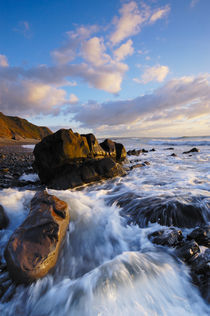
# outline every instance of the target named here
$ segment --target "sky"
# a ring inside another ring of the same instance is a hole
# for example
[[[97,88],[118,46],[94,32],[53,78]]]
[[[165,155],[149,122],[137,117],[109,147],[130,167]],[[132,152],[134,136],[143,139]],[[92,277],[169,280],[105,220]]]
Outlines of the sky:
[[[60,128],[70,128],[80,133],[93,133],[99,137],[117,136],[122,137],[169,137],[210,135],[210,0],[146,0],[142,1],[110,0],[0,0],[0,111],[7,115],[24,117],[34,124],[48,126],[54,131]]]

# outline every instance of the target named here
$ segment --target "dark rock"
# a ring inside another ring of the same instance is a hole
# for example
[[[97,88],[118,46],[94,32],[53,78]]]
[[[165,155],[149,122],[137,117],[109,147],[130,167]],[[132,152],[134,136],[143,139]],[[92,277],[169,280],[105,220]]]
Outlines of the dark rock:
[[[109,178],[113,176],[126,174],[125,173],[124,169],[117,163],[114,160],[120,161],[126,158],[126,152],[122,144],[115,143],[108,139],[99,145],[98,142],[93,134],[81,135],[70,130],[63,129],[53,134],[48,136],[35,146],[34,153],[35,158],[34,167],[37,172],[38,172],[41,182],[53,188],[67,189],[82,185],[82,184]]]
[[[194,240],[200,245],[207,246],[205,247],[210,247],[210,226],[204,226],[206,227],[201,227],[194,229],[191,233],[187,235],[187,239]]]
[[[177,156],[174,152],[172,155],[171,153],[171,157],[177,157]]]
[[[109,139],[105,139],[100,145],[103,149],[108,155],[110,157],[117,160],[118,161],[124,160],[126,157],[126,151],[123,145],[119,143],[113,142],[113,141]]]
[[[2,206],[1,204],[0,206],[0,229],[3,229],[7,227],[9,223],[9,220],[5,212],[3,207]]]
[[[205,300],[209,303],[210,303],[210,290],[209,292],[210,284],[210,249],[206,249],[204,253],[200,254],[195,260],[194,259],[191,265],[191,274],[193,282],[199,287],[201,294]]]
[[[166,148],[163,150],[174,150],[174,147],[168,147],[170,148]]]
[[[144,165],[150,165],[150,162],[146,161],[144,161]]]
[[[68,227],[69,221],[69,213],[67,204],[63,201],[52,195],[49,195],[46,191],[42,191],[36,193],[31,202],[31,209],[28,216],[19,228],[17,228],[10,238],[5,250],[5,257],[7,264],[7,268],[12,279],[17,283],[29,283],[46,275],[55,265]]]
[[[52,188],[59,189],[65,189],[72,188],[83,185],[85,183],[90,183],[95,181],[99,181],[103,179],[107,179],[112,178],[117,176],[121,176],[125,175],[125,171],[123,167],[119,164],[115,162],[112,158],[103,158],[105,159],[93,160],[89,160],[77,165],[73,164],[68,164],[64,166],[57,170],[56,176],[48,182],[48,186]]]
[[[182,153],[185,154],[196,152],[200,152],[201,151],[197,148],[195,147],[190,150]]]
[[[193,240],[191,241],[184,241],[182,246],[177,248],[176,251],[176,255],[182,260],[186,262],[189,262],[197,256],[200,251],[200,249],[197,243]]]
[[[164,226],[175,226],[180,228],[184,227],[188,228],[192,228],[198,226],[206,225],[210,219],[209,208],[208,204],[204,202],[199,199],[186,200],[180,199],[179,198],[173,199],[170,197],[163,197],[165,198],[157,197],[158,198],[150,197],[142,198],[138,196],[133,196],[131,200],[128,196],[124,201],[122,207],[120,202],[123,196],[124,195],[120,195],[114,197],[112,201],[118,203],[116,204],[123,208],[121,214],[127,217],[128,215],[131,223],[137,224],[141,227],[147,226],[149,222],[154,223],[158,223]]]
[[[156,151],[155,148],[153,148],[149,151],[152,152]]]
[[[148,150],[142,149],[142,153],[148,153]]]
[[[156,231],[148,235],[148,237],[152,242],[156,244],[165,246],[174,247],[180,244],[180,241],[183,239],[182,232],[181,230],[178,230],[174,228],[170,228],[168,229]]]
[[[143,152],[140,150],[132,149],[134,150],[129,150],[127,153],[127,155],[131,156],[132,155],[137,156],[141,155],[139,154]]]

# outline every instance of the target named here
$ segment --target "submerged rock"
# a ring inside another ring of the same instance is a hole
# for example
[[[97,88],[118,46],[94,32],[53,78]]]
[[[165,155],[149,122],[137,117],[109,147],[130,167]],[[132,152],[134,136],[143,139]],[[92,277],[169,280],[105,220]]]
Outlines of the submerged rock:
[[[5,250],[5,257],[7,264],[7,268],[12,279],[17,283],[29,283],[46,275],[56,264],[61,246],[67,230],[70,218],[67,203],[52,195],[50,195],[45,191],[40,192],[37,192],[31,201],[31,209],[28,216],[22,224],[15,231],[10,238]]]
[[[107,140],[100,145],[93,134],[81,135],[70,130],[61,129],[55,133],[46,137],[39,143],[35,146],[34,153],[35,158],[34,167],[37,172],[38,172],[41,182],[53,188],[66,189],[82,185],[82,184],[109,178],[119,175],[125,174],[124,169],[115,161],[122,161],[126,156],[126,152],[123,145]]]
[[[143,198],[138,196],[131,198],[124,199],[123,206],[120,201],[121,201],[123,196],[119,195],[120,196],[115,196],[114,201],[122,208],[121,213],[122,216],[129,217],[129,223],[137,224],[141,227],[144,227],[148,225],[148,223],[157,223],[164,226],[173,226],[181,228],[183,227],[188,228],[192,228],[201,225],[201,226],[206,225],[210,217],[208,205],[201,203],[201,200],[193,199],[191,200],[173,199],[170,197],[163,197],[165,198],[157,197],[149,197]]]
[[[148,237],[152,242],[156,244],[165,246],[174,247],[180,244],[180,241],[183,239],[182,232],[181,230],[178,230],[174,228],[170,228],[168,229],[156,231],[148,235]]]
[[[197,148],[195,147],[190,150],[182,153],[185,154],[196,152],[200,152],[201,151]]]

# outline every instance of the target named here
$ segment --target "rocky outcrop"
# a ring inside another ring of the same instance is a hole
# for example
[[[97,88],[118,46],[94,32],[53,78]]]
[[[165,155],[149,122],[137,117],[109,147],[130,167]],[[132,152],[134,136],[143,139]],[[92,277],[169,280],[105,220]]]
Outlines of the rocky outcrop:
[[[8,226],[9,222],[9,220],[6,214],[2,205],[0,205],[0,230],[6,228]]]
[[[45,191],[41,191],[36,193],[31,202],[31,208],[28,216],[19,228],[17,228],[10,238],[5,250],[5,257],[7,264],[7,268],[12,279],[17,283],[29,283],[44,276],[55,266],[68,226],[70,217],[68,207],[66,203],[55,196],[49,194]]]
[[[7,116],[0,112],[0,138],[19,140],[23,140],[26,138],[39,140],[48,135],[52,133],[50,129],[46,127],[38,126],[35,125],[22,118],[10,116]]]
[[[205,226],[193,230],[193,231],[184,238],[181,231],[176,229],[172,227],[156,231],[148,235],[148,238],[155,244],[174,248],[173,255],[178,258],[182,261],[189,266],[189,268],[193,283],[199,288],[201,294],[206,301],[210,304],[210,294],[209,290],[210,274],[210,255],[209,242],[207,242],[208,234],[209,230],[209,226]],[[205,244],[208,248],[202,253],[199,246]]]
[[[38,173],[42,183],[57,189],[67,189],[82,185],[82,184],[109,178],[126,173],[119,163],[126,157],[126,152],[124,146],[121,144],[115,143],[110,140],[107,140],[100,145],[93,134],[81,135],[70,130],[62,129],[55,133],[46,137],[39,143],[35,146],[34,153],[35,158],[34,167]]]

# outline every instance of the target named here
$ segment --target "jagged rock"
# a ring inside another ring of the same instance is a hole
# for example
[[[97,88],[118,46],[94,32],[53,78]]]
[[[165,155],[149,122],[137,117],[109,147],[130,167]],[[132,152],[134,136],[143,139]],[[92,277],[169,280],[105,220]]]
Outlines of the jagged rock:
[[[124,160],[126,157],[126,151],[123,145],[119,143],[113,142],[113,141],[109,139],[105,139],[104,142],[100,143],[100,145],[103,149],[108,155],[109,156],[117,160],[118,161]]]
[[[184,241],[182,246],[177,248],[176,251],[176,255],[182,260],[186,262],[189,262],[197,256],[200,251],[200,249],[197,243],[193,240],[191,241]]]
[[[123,145],[115,143],[110,140],[106,140],[101,147],[93,134],[81,135],[70,130],[63,129],[53,134],[48,136],[35,146],[34,153],[35,158],[34,167],[37,172],[38,172],[41,182],[53,188],[66,189],[82,185],[82,184],[109,178],[119,175],[125,174],[124,168],[117,163],[113,159],[120,161],[126,157],[126,153]]]
[[[52,195],[50,195],[45,191],[41,191],[36,193],[31,202],[31,208],[27,218],[25,220],[15,231],[10,238],[5,250],[5,257],[7,264],[7,268],[12,279],[17,283],[29,283],[44,276],[55,266],[69,223],[69,213],[67,203]]]
[[[168,229],[156,231],[148,235],[148,237],[152,242],[156,244],[165,246],[174,247],[178,245],[183,238],[181,229],[180,231],[174,228],[170,228]]]
[[[210,226],[204,226],[206,227],[201,227],[194,229],[191,233],[187,235],[187,238],[191,240],[193,239],[200,245],[207,246],[205,247],[210,247]]]
[[[0,229],[3,229],[7,227],[9,223],[9,220],[6,214],[2,205],[0,205]]]
[[[196,152],[200,152],[201,151],[197,148],[195,147],[190,150],[182,153],[185,154]]]
[[[178,156],[174,153],[169,156],[173,157],[177,157]]]

